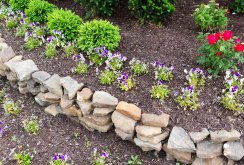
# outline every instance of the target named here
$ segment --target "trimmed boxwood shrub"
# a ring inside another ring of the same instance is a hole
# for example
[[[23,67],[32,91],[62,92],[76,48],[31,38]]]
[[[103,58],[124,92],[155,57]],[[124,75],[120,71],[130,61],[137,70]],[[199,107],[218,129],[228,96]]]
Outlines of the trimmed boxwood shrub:
[[[48,14],[47,21],[47,25],[50,30],[60,30],[64,35],[65,39],[69,41],[71,40],[75,40],[77,37],[82,20],[79,16],[75,14],[71,11],[69,10],[59,9],[55,9],[52,13]]]
[[[111,16],[115,7],[118,3],[118,0],[75,0],[79,3],[80,3],[83,8],[85,8],[86,12],[86,18],[88,18],[92,17],[96,15],[100,15]]]
[[[119,31],[119,27],[117,26],[112,25],[109,21],[103,20],[93,20],[93,21],[85,23],[82,25],[81,25],[78,38],[78,46],[81,50],[85,51],[89,51],[91,49],[102,46],[102,45],[109,50],[113,50],[119,46],[119,41],[120,43],[121,37]]]
[[[173,0],[129,0],[128,3],[128,7],[132,14],[137,18],[143,23],[145,20],[150,21],[151,21],[158,24],[164,21],[166,17],[170,15],[175,11],[175,7],[173,4]]]
[[[14,11],[19,11],[17,10],[23,11],[27,8],[28,4],[30,1],[31,0],[9,0],[9,3],[12,8]]]
[[[30,22],[37,22],[42,23],[47,21],[47,15],[52,12],[55,8],[55,5],[51,4],[46,1],[42,0],[32,0],[29,4],[27,10],[26,8],[25,13],[28,18]]]

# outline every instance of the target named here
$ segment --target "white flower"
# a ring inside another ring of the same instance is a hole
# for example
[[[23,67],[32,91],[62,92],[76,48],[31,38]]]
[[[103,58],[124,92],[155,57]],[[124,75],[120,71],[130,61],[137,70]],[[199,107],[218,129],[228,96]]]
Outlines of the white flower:
[[[241,84],[243,84],[244,80],[244,78],[240,79]]]
[[[186,73],[188,73],[187,69],[184,69],[184,73],[188,74]]]

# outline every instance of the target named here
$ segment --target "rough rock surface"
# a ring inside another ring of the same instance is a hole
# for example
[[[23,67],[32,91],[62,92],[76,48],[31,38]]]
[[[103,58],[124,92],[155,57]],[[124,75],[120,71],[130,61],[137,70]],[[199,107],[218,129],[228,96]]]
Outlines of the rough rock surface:
[[[87,88],[83,88],[80,92],[77,92],[77,100],[81,102],[87,101],[91,100],[93,94],[91,90],[92,89]]]
[[[197,152],[196,150],[197,157],[204,159],[213,158],[219,156],[223,155],[222,154],[222,145],[223,147],[222,143],[215,143],[209,140],[205,140],[197,144]]]
[[[161,128],[159,127],[155,127],[142,125],[138,125],[137,127],[136,125],[136,130],[137,134],[142,135],[140,136],[151,137],[156,136],[161,134],[162,132]]]
[[[212,141],[218,143],[229,141],[235,141],[240,139],[241,134],[236,130],[232,129],[231,131],[222,130],[218,131],[210,131],[210,136]]]
[[[52,75],[49,79],[44,82],[44,85],[49,91],[50,92],[57,95],[61,97],[63,94],[63,92],[60,82],[61,77],[57,74],[53,74],[55,75]]]
[[[45,83],[43,82],[45,81],[51,77],[52,76],[48,73],[44,71],[36,71],[38,72],[34,72],[32,75],[33,80],[41,84]]]
[[[138,107],[136,105],[127,103],[127,102],[122,101],[120,102],[119,102],[116,108],[116,111],[120,112],[120,113],[125,115],[126,116],[130,118],[132,118],[132,119],[137,121],[141,119],[141,109]]]
[[[51,105],[47,106],[49,107],[46,107],[44,111],[47,113],[52,115],[55,116],[59,114],[58,110],[58,106],[54,104]]]
[[[200,132],[189,132],[189,134],[194,143],[197,143],[207,138],[209,134],[209,132],[207,128],[203,128]]]
[[[215,158],[206,159],[196,158],[193,163],[192,165],[224,165],[222,158],[218,157],[213,157]]]
[[[114,111],[114,109],[108,108],[94,108],[93,115],[95,116],[99,116],[97,117],[102,116],[106,116],[110,114]]]
[[[94,129],[99,131],[100,132],[106,132],[110,130],[112,128],[113,124],[112,122],[106,125],[102,126],[97,125],[91,122],[86,118],[82,118],[84,117],[80,118],[80,123],[88,129],[88,130],[93,131],[94,131]]]
[[[153,150],[160,151],[162,148],[162,143],[154,144],[146,142],[143,141],[137,138],[134,138],[134,141],[137,146],[141,147],[143,151],[149,151]]]
[[[166,139],[169,135],[169,130],[164,131],[162,134],[161,134],[151,137],[142,136],[139,134],[137,134],[137,138],[141,139],[140,140],[154,144],[156,144]]]
[[[144,113],[143,115],[142,113],[142,123],[145,125],[159,127],[167,127],[169,122],[169,115],[164,113],[163,113],[160,115],[152,114],[148,114]]]
[[[114,108],[116,107],[118,103],[118,99],[113,96],[110,94],[106,92],[102,91],[97,91],[93,94],[93,98],[92,103],[94,107],[101,108],[110,108],[108,107]]]
[[[124,132],[118,128],[116,128],[115,131],[118,136],[122,138],[122,140],[133,140],[134,133],[129,134]]]
[[[239,161],[244,155],[244,150],[243,145],[239,142],[226,142],[223,147],[224,149],[224,154],[227,158],[235,161]]]

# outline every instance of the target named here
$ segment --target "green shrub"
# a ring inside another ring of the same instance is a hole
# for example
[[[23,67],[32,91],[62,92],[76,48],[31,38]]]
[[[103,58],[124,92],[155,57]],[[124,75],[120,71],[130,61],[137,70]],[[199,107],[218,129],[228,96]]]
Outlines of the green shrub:
[[[48,19],[47,25],[50,30],[60,30],[64,36],[66,40],[72,40],[76,39],[78,34],[80,25],[82,21],[80,17],[72,12],[73,11],[60,9],[55,9],[52,13],[48,14],[47,21]]]
[[[193,16],[194,20],[197,25],[201,27],[202,30],[208,30],[212,31],[217,30],[221,30],[225,29],[228,23],[228,18],[226,17],[227,9],[224,9],[218,6],[220,5],[214,1],[216,0],[211,0],[209,4],[202,4],[194,11]]]
[[[93,20],[93,21],[82,24],[79,32],[78,41],[78,46],[81,50],[86,51],[102,46],[102,45],[111,51],[118,47],[119,46],[119,42],[121,39],[121,37],[119,33],[119,29],[118,26],[116,26],[112,25],[109,21],[103,20]]]
[[[236,0],[231,4],[231,8],[234,12],[239,13],[244,13],[244,1],[242,0]]]
[[[9,0],[9,3],[13,10],[16,11],[21,10],[19,11],[24,11],[27,7],[30,1],[31,0]]]
[[[101,72],[100,77],[99,75],[100,83],[103,85],[112,85],[114,82],[116,78],[116,76],[114,72],[109,70],[103,70],[105,71]]]
[[[53,11],[55,7],[54,5],[47,2],[48,1],[40,0],[32,0],[29,4],[27,10],[26,8],[25,13],[28,18],[30,22],[40,22],[38,23],[46,22],[47,20],[47,15]]]
[[[118,0],[75,0],[80,3],[83,8],[85,8],[86,12],[86,18],[94,17],[96,15],[100,15],[111,16],[115,7],[118,3]]]
[[[165,20],[166,17],[170,15],[175,11],[175,6],[173,5],[173,1],[175,0],[129,0],[128,3],[128,7],[132,14],[142,22],[143,22],[146,20],[151,21],[158,24]]]

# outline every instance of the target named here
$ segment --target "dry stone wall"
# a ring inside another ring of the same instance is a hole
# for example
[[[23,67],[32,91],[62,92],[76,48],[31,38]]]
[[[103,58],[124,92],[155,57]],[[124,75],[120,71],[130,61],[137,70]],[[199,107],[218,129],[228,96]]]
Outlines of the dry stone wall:
[[[43,107],[44,111],[49,114],[55,116],[62,114],[78,122],[90,131],[107,132],[114,127],[117,135],[123,140],[127,140],[132,142],[144,151],[165,151],[167,156],[167,160],[176,160],[186,164],[201,165],[224,165],[223,155],[227,158],[230,165],[234,161],[239,161],[244,155],[244,148],[240,141],[241,134],[235,130],[228,131],[224,130],[214,131],[210,131],[204,127],[200,132],[186,132],[183,128],[176,126],[170,131],[168,127],[170,116],[164,113],[158,115],[145,113],[138,107],[134,104],[119,100],[110,94],[104,91],[92,91],[83,84],[76,81],[69,76],[61,77],[57,74],[51,75],[44,71],[40,71],[33,61],[28,59],[26,60],[21,56],[16,56],[12,48],[5,43],[3,38],[0,37],[0,77],[5,77],[9,80],[12,87],[18,89],[20,93],[24,94],[31,93],[38,104]]]

